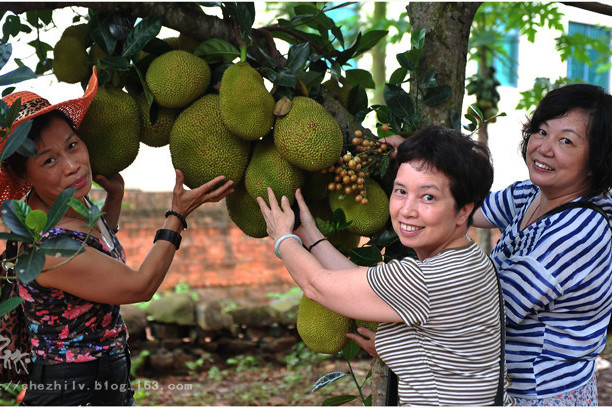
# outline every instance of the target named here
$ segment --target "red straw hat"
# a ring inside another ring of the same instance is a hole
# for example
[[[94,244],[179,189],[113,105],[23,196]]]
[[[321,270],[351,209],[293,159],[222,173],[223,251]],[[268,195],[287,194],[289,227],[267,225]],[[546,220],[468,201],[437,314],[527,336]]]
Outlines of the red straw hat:
[[[54,110],[58,110],[64,113],[72,121],[75,128],[78,128],[90,105],[97,92],[98,87],[96,67],[94,65],[92,75],[90,79],[84,95],[80,98],[66,101],[51,105],[49,101],[34,93],[26,91],[16,92],[9,95],[2,99],[9,107],[19,98],[21,98],[21,107],[16,119],[10,129],[16,129],[19,124]],[[13,199],[19,199],[27,193],[30,187],[22,184],[13,178],[6,170],[4,166],[0,166],[0,205],[4,200]],[[0,141],[0,152],[4,145],[6,138]]]

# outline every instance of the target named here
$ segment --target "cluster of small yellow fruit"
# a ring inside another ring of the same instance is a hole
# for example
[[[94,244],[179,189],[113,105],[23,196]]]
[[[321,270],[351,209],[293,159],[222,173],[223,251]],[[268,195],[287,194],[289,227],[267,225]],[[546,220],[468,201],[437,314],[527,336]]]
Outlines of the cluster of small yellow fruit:
[[[335,164],[326,169],[321,170],[323,174],[330,174],[334,176],[333,181],[329,183],[327,187],[329,191],[343,191],[345,195],[355,195],[354,200],[365,206],[368,202],[365,186],[365,181],[380,163],[380,158],[384,155],[388,154],[392,151],[386,143],[382,143],[378,140],[368,138],[364,137],[360,130],[355,130],[351,148],[346,152]]]

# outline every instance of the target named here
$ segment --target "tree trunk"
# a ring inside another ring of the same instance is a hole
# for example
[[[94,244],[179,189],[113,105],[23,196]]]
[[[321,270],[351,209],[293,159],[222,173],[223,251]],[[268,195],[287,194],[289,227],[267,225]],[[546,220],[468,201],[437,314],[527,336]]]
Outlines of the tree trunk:
[[[417,29],[426,29],[425,44],[425,54],[419,65],[419,72],[425,73],[434,68],[437,72],[436,79],[439,85],[445,84],[451,86],[451,96],[443,104],[431,107],[419,103],[418,110],[422,116],[425,124],[433,124],[450,126],[449,113],[450,108],[461,114],[465,87],[465,69],[468,51],[468,43],[472,21],[481,2],[410,2],[407,8],[412,30]],[[410,92],[413,96],[417,91],[411,88]]]
[[[387,366],[380,359],[374,358],[371,365],[372,371],[372,406],[386,406],[386,397],[388,374],[387,376],[388,371]]]
[[[477,228],[477,234],[480,248],[487,254],[490,254],[492,250],[492,233],[491,229],[487,228]],[[488,146],[488,123],[484,123],[478,130],[478,141]]]
[[[387,41],[385,37],[371,50],[372,60],[372,65],[371,70],[373,78],[375,84],[379,85],[387,83],[386,74],[386,53]],[[387,2],[376,2],[374,5],[374,11],[373,20],[376,21],[386,20]],[[383,94],[384,86],[378,86],[374,91],[371,104],[385,104]]]

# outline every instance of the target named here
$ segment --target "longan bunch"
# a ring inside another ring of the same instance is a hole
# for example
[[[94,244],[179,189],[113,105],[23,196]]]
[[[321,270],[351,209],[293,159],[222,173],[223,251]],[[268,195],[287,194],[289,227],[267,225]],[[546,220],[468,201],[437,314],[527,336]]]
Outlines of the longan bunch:
[[[377,140],[364,137],[360,130],[356,130],[350,146],[345,154],[333,165],[326,169],[322,170],[324,174],[328,173],[334,175],[334,180],[327,185],[328,191],[343,191],[345,195],[354,195],[354,200],[365,206],[368,202],[365,187],[365,182],[372,172],[378,167],[381,157],[392,152],[388,145]]]

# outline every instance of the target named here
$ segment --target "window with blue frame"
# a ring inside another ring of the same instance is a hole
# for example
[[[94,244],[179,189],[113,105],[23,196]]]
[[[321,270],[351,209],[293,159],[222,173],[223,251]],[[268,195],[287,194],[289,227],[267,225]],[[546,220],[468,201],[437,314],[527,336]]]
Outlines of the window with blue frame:
[[[601,86],[608,91],[609,85],[609,70],[601,71],[598,70],[598,64],[591,66],[583,62],[580,62],[575,59],[570,57],[568,60],[568,69],[567,74],[568,78],[580,80],[592,84]],[[569,35],[577,34],[581,34],[587,37],[595,39],[610,39],[610,32],[604,28],[580,23],[570,22],[568,31]],[[604,55],[593,49],[588,51],[590,60],[595,61],[600,60]]]
[[[517,30],[513,29],[508,31],[503,40],[502,45],[506,55],[497,54],[493,61],[493,65],[495,69],[495,76],[502,86],[516,87],[518,80],[518,55],[519,33]]]

